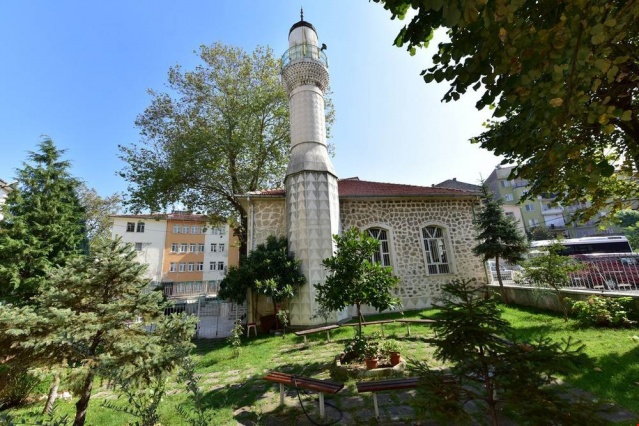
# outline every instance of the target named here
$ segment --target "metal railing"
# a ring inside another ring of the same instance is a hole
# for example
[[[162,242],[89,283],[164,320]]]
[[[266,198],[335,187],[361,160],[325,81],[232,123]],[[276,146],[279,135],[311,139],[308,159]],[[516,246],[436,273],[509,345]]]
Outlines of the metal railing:
[[[564,288],[568,289],[598,292],[628,292],[632,293],[639,292],[639,253],[622,253],[620,254],[604,254],[576,255],[571,257],[582,266],[579,271],[569,273],[569,282]],[[500,264],[500,269],[502,280],[504,284],[526,287],[531,287],[536,285],[526,279],[525,269],[518,265]],[[496,269],[494,261],[488,261],[486,265],[491,284],[498,284]]]
[[[282,56],[282,69],[294,61],[305,59],[311,59],[320,63],[327,68],[329,68],[328,59],[324,51],[317,46],[310,44],[301,44],[289,48]]]

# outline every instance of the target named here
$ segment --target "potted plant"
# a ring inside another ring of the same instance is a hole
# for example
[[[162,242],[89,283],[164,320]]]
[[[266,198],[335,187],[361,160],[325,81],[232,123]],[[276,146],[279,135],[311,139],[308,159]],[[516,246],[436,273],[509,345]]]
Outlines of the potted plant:
[[[400,358],[401,347],[400,343],[396,340],[392,339],[385,339],[382,343],[381,348],[381,352],[390,359],[390,362],[392,366],[399,364],[401,357]]]
[[[379,345],[377,341],[368,339],[363,346],[363,356],[366,363],[366,367],[368,370],[372,369],[377,368],[379,351]]]

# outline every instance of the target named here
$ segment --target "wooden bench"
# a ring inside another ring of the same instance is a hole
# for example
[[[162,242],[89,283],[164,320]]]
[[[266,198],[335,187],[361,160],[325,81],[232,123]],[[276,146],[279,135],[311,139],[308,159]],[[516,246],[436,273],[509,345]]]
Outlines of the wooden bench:
[[[336,394],[344,387],[343,383],[336,382],[329,380],[325,380],[296,376],[291,374],[272,371],[264,377],[265,380],[279,383],[280,387],[280,405],[284,405],[284,385],[294,386],[296,388],[308,389],[319,393],[319,398],[320,418],[324,418],[325,414],[324,399],[324,393]]]
[[[361,382],[356,383],[358,393],[368,392],[372,393],[376,418],[379,418],[379,411],[377,399],[377,392],[389,390],[408,389],[416,388],[419,378],[415,377],[411,377],[409,378],[399,378],[375,381]]]
[[[362,326],[375,325],[379,324],[381,327],[381,331],[382,337],[386,337],[384,335],[384,324],[392,323],[396,321],[392,319],[388,319],[390,320],[383,320],[366,322],[362,322]],[[350,323],[345,323],[341,325],[344,326],[357,326],[360,324],[357,322],[352,322],[354,323],[348,322]]]
[[[437,322],[436,320],[430,319],[397,319],[396,322],[405,323],[407,326],[407,334],[410,338],[411,332],[410,325],[413,324],[432,324]]]
[[[329,325],[322,327],[316,328],[297,331],[294,334],[298,336],[303,336],[304,338],[304,343],[307,343],[306,335],[315,333],[323,331],[326,331],[327,335],[327,338],[328,342],[331,342],[330,334],[330,330],[332,330],[336,328],[339,328],[339,325]]]

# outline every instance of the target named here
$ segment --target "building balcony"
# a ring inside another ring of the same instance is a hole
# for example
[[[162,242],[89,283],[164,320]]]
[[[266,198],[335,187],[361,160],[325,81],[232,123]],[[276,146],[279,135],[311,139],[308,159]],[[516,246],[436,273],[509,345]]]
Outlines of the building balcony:
[[[328,69],[328,59],[324,51],[317,46],[310,44],[301,44],[289,48],[282,56],[282,68],[284,68],[293,62],[305,59],[310,59],[319,63]]]
[[[544,215],[562,215],[564,210],[561,206],[557,206],[555,207],[543,207],[541,213]]]

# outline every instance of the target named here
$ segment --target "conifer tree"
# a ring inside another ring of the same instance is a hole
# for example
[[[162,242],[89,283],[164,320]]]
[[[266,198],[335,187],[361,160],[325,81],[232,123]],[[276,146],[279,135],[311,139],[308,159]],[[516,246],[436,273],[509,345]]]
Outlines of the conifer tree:
[[[482,184],[482,208],[474,221],[479,231],[476,240],[480,243],[472,249],[474,254],[482,257],[484,262],[494,258],[498,282],[503,300],[508,304],[508,299],[503,287],[503,282],[500,269],[500,258],[512,263],[516,263],[524,260],[524,255],[529,248],[525,237],[517,228],[516,222],[504,214],[501,200],[493,198],[486,185]]]
[[[0,301],[23,305],[30,303],[29,299],[36,294],[43,281],[47,268],[65,265],[69,258],[84,252],[86,245],[84,226],[85,214],[76,192],[81,182],[69,174],[70,162],[61,158],[65,151],[57,149],[51,139],[45,138],[39,145],[39,152],[30,152],[28,157],[30,161],[17,171],[17,187],[9,193],[2,208],[4,217],[0,222]]]
[[[192,347],[190,340],[194,331],[194,322],[182,316],[164,317],[163,313],[166,306],[161,293],[144,291],[149,282],[143,275],[145,267],[135,261],[136,254],[130,245],[124,245],[118,240],[98,243],[90,255],[71,259],[66,266],[50,270],[47,278],[50,283],[35,295],[31,306],[0,305],[0,343],[11,339],[13,356],[20,357],[20,352],[27,354],[35,365],[67,363],[73,370],[71,375],[78,380],[75,426],[84,425],[95,377],[102,372],[118,373],[120,383],[149,383],[176,367]],[[158,324],[153,332],[148,329],[149,324]]]

